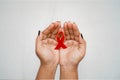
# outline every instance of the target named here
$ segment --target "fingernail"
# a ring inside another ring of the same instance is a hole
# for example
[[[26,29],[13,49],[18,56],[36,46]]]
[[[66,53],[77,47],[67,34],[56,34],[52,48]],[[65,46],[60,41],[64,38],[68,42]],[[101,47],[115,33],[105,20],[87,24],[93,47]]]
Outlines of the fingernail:
[[[67,23],[65,20],[64,24]]]
[[[75,22],[72,23],[75,24]]]
[[[81,34],[82,39],[84,39],[82,33]]]
[[[71,23],[71,21],[68,21],[68,23]]]
[[[57,21],[55,22],[61,23],[61,21]]]
[[[38,37],[40,34],[40,29],[38,32]]]

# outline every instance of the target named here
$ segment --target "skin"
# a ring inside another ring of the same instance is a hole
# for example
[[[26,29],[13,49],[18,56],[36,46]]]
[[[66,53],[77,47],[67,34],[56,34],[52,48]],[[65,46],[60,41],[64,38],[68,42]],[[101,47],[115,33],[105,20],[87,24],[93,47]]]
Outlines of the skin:
[[[85,55],[86,47],[86,41],[83,39],[82,38],[80,35],[80,33],[78,29],[76,24],[74,23],[69,22],[65,22],[63,28],[66,39],[64,43],[67,47],[66,49],[60,49],[60,79],[78,79],[78,73],[77,71],[79,70],[77,70],[79,62],[82,60]]]
[[[57,66],[59,62],[59,52],[58,50],[54,50],[54,49],[57,44],[56,39],[55,41],[55,36],[57,33],[60,27],[60,22],[55,22],[51,24],[50,24],[47,29],[46,29],[42,32],[40,34],[37,38],[36,41],[36,53],[41,62],[41,64],[37,75],[36,80],[47,79],[54,79],[56,68],[57,70]]]
[[[55,22],[51,24],[50,24],[47,29],[46,29],[42,32],[40,34],[37,38],[36,41],[36,53],[41,62],[40,69],[39,67],[38,73],[36,79],[36,80],[47,79],[54,79],[55,74],[57,67],[58,64],[60,64],[60,79],[78,79],[78,74],[77,70],[79,62],[82,60],[85,55],[86,47],[86,42],[85,40],[81,38],[80,33],[76,24],[74,23],[69,22],[65,22],[63,28],[61,28],[61,26],[60,22]],[[55,37],[59,31],[63,31],[65,35],[65,39],[64,44],[68,47],[65,49],[55,50],[54,48],[56,47],[57,43]]]

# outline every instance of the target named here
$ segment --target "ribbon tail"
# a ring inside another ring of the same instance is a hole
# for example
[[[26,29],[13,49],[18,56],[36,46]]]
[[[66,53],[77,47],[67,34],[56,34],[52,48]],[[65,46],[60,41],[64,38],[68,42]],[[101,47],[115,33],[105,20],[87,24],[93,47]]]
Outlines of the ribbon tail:
[[[67,46],[63,44],[60,46],[64,49],[68,47]]]
[[[56,46],[55,49],[58,50],[59,48],[60,47]]]
[[[54,48],[58,50],[59,48],[60,50],[61,45],[59,44]]]

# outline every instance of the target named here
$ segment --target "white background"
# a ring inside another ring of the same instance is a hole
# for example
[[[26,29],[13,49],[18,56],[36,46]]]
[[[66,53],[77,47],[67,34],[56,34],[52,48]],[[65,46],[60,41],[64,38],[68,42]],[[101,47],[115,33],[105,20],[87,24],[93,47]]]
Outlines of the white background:
[[[61,21],[63,24],[65,21],[69,21],[76,22],[77,25],[78,23],[79,29],[83,34],[87,42],[87,50],[85,58],[82,61],[79,65],[79,79],[82,80],[120,80],[120,69],[119,71],[120,65],[120,0],[66,0],[51,0],[53,1],[45,0],[40,0],[42,1],[34,0],[21,0],[23,1],[17,0],[18,1],[10,0],[0,0],[0,80],[4,79],[5,80],[14,80],[12,79],[19,80],[34,80],[36,76],[39,66],[39,61],[35,54],[35,39],[39,30],[43,30],[44,29],[52,22],[57,21]],[[55,79],[59,79],[59,65],[56,74]]]

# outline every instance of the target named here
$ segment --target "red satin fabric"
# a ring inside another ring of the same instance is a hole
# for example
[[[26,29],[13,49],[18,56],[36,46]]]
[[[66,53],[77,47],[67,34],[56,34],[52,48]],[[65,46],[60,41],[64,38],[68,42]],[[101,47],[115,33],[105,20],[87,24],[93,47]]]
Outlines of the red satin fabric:
[[[58,50],[62,47],[64,49],[68,47],[65,45],[64,44],[64,40],[65,36],[64,36],[63,32],[59,32],[58,35],[56,37],[58,43],[56,47],[54,48],[57,50]],[[58,36],[59,35],[61,34],[62,36],[60,39]]]

